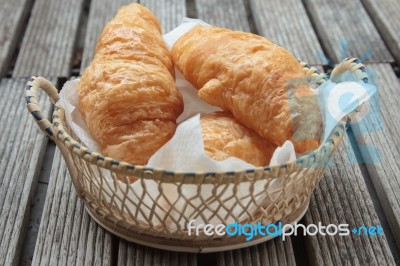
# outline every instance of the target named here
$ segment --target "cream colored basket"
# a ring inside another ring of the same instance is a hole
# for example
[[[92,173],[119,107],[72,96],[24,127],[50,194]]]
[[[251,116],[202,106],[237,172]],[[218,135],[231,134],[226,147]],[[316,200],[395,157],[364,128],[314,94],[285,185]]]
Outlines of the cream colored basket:
[[[26,99],[28,109],[41,129],[56,143],[65,158],[76,192],[83,201],[89,214],[103,227],[124,239],[148,246],[176,251],[197,252],[214,252],[250,246],[271,239],[271,236],[256,236],[250,241],[246,241],[246,236],[207,236],[201,229],[198,236],[187,230],[187,225],[191,220],[205,224],[228,224],[236,221],[241,224],[248,223],[254,224],[260,221],[264,225],[274,223],[292,224],[299,221],[307,210],[311,194],[317,185],[331,156],[344,135],[347,118],[339,122],[329,139],[318,149],[299,158],[293,163],[271,167],[266,166],[247,171],[218,173],[206,172],[202,173],[174,172],[162,169],[154,169],[118,161],[87,149],[71,131],[65,120],[64,111],[60,106],[57,90],[50,82],[41,77],[32,77],[26,88]],[[343,71],[352,71],[356,79],[368,82],[364,67],[357,59],[346,59],[334,69],[330,78],[334,81]],[[50,96],[51,101],[55,106],[52,123],[47,120],[38,104],[38,93],[40,87]],[[321,84],[328,79],[324,74],[318,74],[315,68],[309,68],[302,63],[311,83]],[[131,176],[139,179],[131,186],[128,181]]]

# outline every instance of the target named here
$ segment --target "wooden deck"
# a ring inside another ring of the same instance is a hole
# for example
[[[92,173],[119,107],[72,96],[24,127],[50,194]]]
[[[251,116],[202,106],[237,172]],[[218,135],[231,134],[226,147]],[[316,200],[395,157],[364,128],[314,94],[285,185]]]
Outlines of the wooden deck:
[[[309,209],[301,223],[306,224],[314,223],[331,224],[348,223],[349,227],[379,225],[384,228],[385,236],[294,236],[284,241],[277,239],[244,249],[208,254],[192,254],[163,251],[126,242],[109,233],[96,224],[85,211],[82,202],[77,198],[60,152],[38,129],[24,106],[24,86],[28,76],[37,75],[46,77],[59,87],[72,76],[77,76],[90,63],[97,38],[103,27],[121,5],[132,2],[127,0],[4,0],[0,10],[0,252],[0,265],[191,265],[378,265],[400,265],[400,105],[400,14],[400,0],[164,0],[140,0],[158,16],[166,33],[176,27],[184,16],[196,17],[215,25],[260,34],[289,49],[297,57],[324,71],[331,71],[332,65],[347,56],[362,58],[379,92],[379,102],[362,122],[350,126],[344,143],[333,158],[332,167],[327,170],[312,198]],[[50,116],[53,107],[43,94],[40,100],[46,114]]]

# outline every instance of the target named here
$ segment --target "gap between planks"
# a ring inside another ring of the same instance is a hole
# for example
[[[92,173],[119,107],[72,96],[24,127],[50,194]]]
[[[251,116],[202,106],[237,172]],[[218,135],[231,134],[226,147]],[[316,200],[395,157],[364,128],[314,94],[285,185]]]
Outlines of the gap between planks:
[[[0,116],[0,121],[2,125],[2,137],[0,141],[0,201],[1,207],[0,216],[3,218],[0,223],[0,265],[13,265],[17,264],[20,257],[21,247],[26,233],[30,209],[31,198],[37,186],[38,176],[42,162],[47,141],[47,137],[38,127],[35,123],[25,107],[26,103],[24,92],[27,80],[25,79],[2,79],[0,85],[0,107],[1,111]],[[39,101],[43,109],[43,113],[48,117],[51,111],[51,105],[44,93],[41,93]]]
[[[320,221],[322,225],[335,224],[335,225],[344,224],[349,224],[350,235],[341,237],[337,235],[332,236],[326,235],[306,236],[306,241],[309,260],[314,265],[355,265],[359,264],[363,265],[367,264],[380,265],[394,265],[394,259],[385,236],[376,236],[374,237],[353,235],[351,229],[365,225],[367,227],[380,225],[380,223],[360,169],[346,133],[344,141],[339,146],[333,157],[333,163],[328,167],[317,188],[314,192],[311,199],[309,210],[305,216],[305,220],[306,224],[318,224]]]
[[[311,20],[322,43],[321,44],[325,49],[328,57],[336,62],[340,61],[347,57],[359,57],[362,61],[369,62],[393,62],[393,59],[367,13],[359,0],[338,0],[334,1],[326,0],[303,0]]]
[[[78,198],[67,170],[66,164],[58,148],[54,157],[42,218],[40,224],[32,265],[111,265],[112,243],[112,235],[99,226],[88,214],[84,208],[83,201]]]
[[[371,179],[384,210],[398,247],[400,250],[400,175],[400,167],[398,160],[400,157],[400,138],[398,134],[400,121],[399,112],[400,101],[393,95],[398,95],[400,88],[400,83],[393,70],[389,64],[368,64],[367,71],[370,77],[370,81],[377,86],[378,94],[373,98],[369,112],[359,123],[351,125]]]
[[[25,31],[25,23],[29,16],[29,12],[32,6],[33,1],[27,0],[15,0],[13,1],[6,1],[4,4],[3,2],[0,11],[0,78],[4,77],[12,66],[13,60],[13,56],[18,48],[18,43],[22,38]]]
[[[13,77],[28,77],[34,75],[41,76],[68,77],[71,69],[73,57],[74,47],[83,6],[84,0],[72,0],[68,1],[58,0],[36,0],[32,9],[32,13],[24,36],[13,73]]]

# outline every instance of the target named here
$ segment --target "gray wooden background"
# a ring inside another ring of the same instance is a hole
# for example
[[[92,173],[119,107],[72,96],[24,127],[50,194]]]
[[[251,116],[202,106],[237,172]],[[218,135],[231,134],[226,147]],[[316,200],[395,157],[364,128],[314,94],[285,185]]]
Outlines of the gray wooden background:
[[[58,150],[38,129],[24,106],[24,85],[30,75],[38,75],[46,77],[59,87],[72,76],[77,76],[90,63],[97,38],[103,27],[121,5],[132,2],[125,0],[0,0],[0,220],[0,265],[209,265],[392,265],[400,263],[400,136],[400,84],[399,80],[400,48],[400,0],[394,0],[158,0],[140,0],[157,15],[166,33],[178,25],[184,16],[197,17],[213,25],[260,34],[287,48],[298,58],[329,73],[333,65],[347,56],[362,58],[379,92],[379,102],[364,120],[349,127],[346,142],[340,147],[311,200],[310,207],[301,223],[347,223],[351,226],[380,225],[384,228],[385,237],[349,236],[295,236],[284,241],[277,239],[245,249],[209,254],[191,254],[162,251],[126,242],[102,229],[86,213],[72,186],[63,160]],[[46,114],[51,115],[52,107],[43,94],[40,100]],[[376,124],[382,125],[379,129],[373,129]]]

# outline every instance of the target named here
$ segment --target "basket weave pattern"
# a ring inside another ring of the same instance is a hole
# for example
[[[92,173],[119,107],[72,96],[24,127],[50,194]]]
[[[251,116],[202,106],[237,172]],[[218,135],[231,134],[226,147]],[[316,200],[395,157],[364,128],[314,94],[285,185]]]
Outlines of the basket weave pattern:
[[[88,150],[71,131],[65,120],[64,111],[57,102],[59,98],[56,89],[44,78],[32,78],[26,89],[27,102],[28,108],[39,125],[59,147],[65,159],[77,193],[83,200],[89,212],[99,223],[120,236],[132,241],[157,242],[163,245],[186,245],[200,249],[204,246],[225,246],[245,242],[245,236],[207,236],[201,229],[198,235],[188,233],[186,226],[191,219],[204,224],[225,224],[233,222],[266,224],[279,222],[292,223],[306,210],[312,193],[319,181],[334,151],[344,136],[347,118],[340,121],[328,140],[318,149],[299,158],[294,162],[284,165],[269,167],[259,167],[253,170],[222,173],[182,173],[131,165]],[[368,83],[364,69],[357,59],[347,59],[332,71],[331,81],[338,77],[341,71],[352,71],[357,79]],[[44,118],[37,101],[38,88],[43,88],[49,95],[55,106],[52,123]],[[302,63],[306,74],[314,84],[322,84],[328,78],[323,74],[318,74],[315,68],[310,68]],[[135,185],[129,185],[130,176],[139,178]]]

